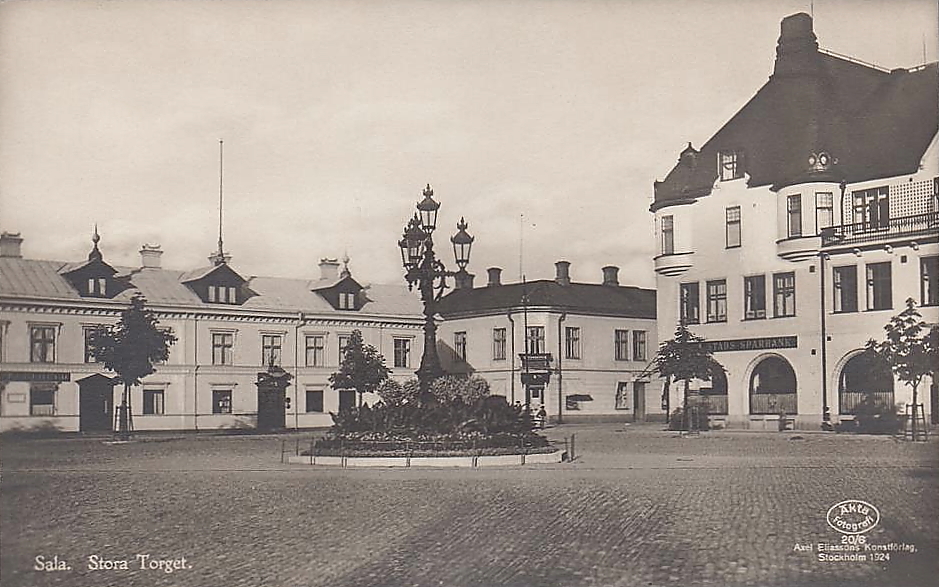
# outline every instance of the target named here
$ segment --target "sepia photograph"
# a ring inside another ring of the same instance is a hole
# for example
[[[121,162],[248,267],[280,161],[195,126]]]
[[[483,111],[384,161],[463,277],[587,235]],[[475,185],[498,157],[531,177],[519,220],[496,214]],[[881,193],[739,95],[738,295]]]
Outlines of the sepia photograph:
[[[939,573],[939,4],[919,0],[0,0],[0,587],[284,586],[345,587],[929,587]]]

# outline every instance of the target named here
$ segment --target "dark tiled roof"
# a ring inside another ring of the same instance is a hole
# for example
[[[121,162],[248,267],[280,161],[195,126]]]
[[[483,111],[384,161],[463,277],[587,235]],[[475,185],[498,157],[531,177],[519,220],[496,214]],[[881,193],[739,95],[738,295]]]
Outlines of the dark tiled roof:
[[[855,62],[818,50],[809,15],[800,14],[784,19],[773,77],[698,151],[686,149],[676,165],[662,182],[655,182],[653,210],[708,195],[718,177],[718,155],[720,151],[743,150],[746,158],[745,167],[751,187],[768,185],[778,187],[811,180],[855,182],[914,173],[939,126],[939,64],[933,63],[909,70],[900,69],[890,72]],[[838,161],[825,173],[812,175],[807,163],[809,154],[827,152]]]
[[[548,307],[569,312],[651,319],[656,317],[656,290],[635,287],[576,283],[563,286],[552,280],[539,280],[522,284],[518,283],[456,290],[442,298],[438,307],[439,314],[445,318],[522,309],[523,305],[522,296],[527,294],[529,308]]]

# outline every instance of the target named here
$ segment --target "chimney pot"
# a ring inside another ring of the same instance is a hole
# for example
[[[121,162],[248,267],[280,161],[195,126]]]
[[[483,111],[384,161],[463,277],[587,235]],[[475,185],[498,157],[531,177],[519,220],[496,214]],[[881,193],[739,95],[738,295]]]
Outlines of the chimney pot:
[[[161,249],[160,245],[143,244],[139,252],[141,259],[141,268],[161,268],[161,257],[163,253]]]
[[[15,233],[3,232],[0,236],[0,257],[7,258],[22,258],[21,247],[23,239],[20,235],[20,233]]]
[[[781,21],[780,30],[780,35],[777,46],[774,75],[800,75],[816,72],[819,66],[817,38],[813,30],[813,21],[811,16],[805,13],[798,13],[786,17]]]
[[[502,269],[497,267],[491,267],[487,269],[488,277],[488,282],[487,286],[501,286],[501,273]]]
[[[556,270],[556,283],[562,286],[569,286],[571,283],[569,272],[570,262],[562,261],[564,260],[555,262]]]
[[[602,284],[610,286],[619,286],[618,278],[618,274],[619,268],[615,266],[607,266],[602,268],[603,276],[603,280]]]
[[[340,264],[338,259],[322,258],[319,263],[319,267],[321,273],[320,280],[336,280],[339,276],[339,270]]]

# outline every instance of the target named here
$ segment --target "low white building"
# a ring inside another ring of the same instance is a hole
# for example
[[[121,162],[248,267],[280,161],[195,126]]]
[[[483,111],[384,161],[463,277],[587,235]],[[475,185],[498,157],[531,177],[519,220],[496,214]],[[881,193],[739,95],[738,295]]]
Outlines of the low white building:
[[[195,430],[255,427],[258,414],[257,376],[272,362],[292,375],[283,418],[285,427],[297,428],[332,425],[329,413],[356,402],[355,393],[331,390],[327,377],[338,369],[341,349],[353,330],[361,330],[365,341],[383,353],[396,378],[411,377],[423,350],[421,302],[402,285],[361,285],[337,260],[322,260],[318,279],[291,279],[238,275],[225,255],[213,254],[210,265],[190,272],[161,268],[159,247],[143,246],[140,267],[111,267],[96,244],[87,260],[79,263],[22,258],[20,235],[4,233],[0,239],[0,430],[45,428],[72,431],[110,431],[114,425],[114,406],[120,402],[121,388],[87,352],[86,334],[99,324],[115,324],[134,293],[141,293],[161,323],[178,338],[167,361],[131,391],[133,426],[138,430]]]
[[[604,267],[601,283],[579,283],[570,281],[568,262],[556,262],[556,279],[502,284],[500,268],[488,268],[488,283],[480,288],[464,282],[442,299],[438,310],[443,320],[438,329],[438,350],[445,371],[481,376],[489,381],[493,395],[503,395],[512,403],[529,403],[534,414],[543,406],[552,420],[611,419],[631,421],[665,420],[661,405],[662,381],[649,373],[648,366],[657,348],[655,290],[619,285],[617,267]],[[547,383],[536,381],[528,386],[523,384],[525,369],[520,354],[550,355],[550,377]]]
[[[818,429],[828,410],[832,421],[853,417],[854,408],[864,397],[904,411],[912,392],[888,372],[868,373],[861,352],[867,339],[884,337],[882,327],[913,298],[927,322],[939,322],[939,150],[936,131],[939,126],[939,71],[935,62],[907,69],[887,70],[819,49],[809,15],[800,13],[782,20],[774,71],[762,88],[698,150],[689,144],[663,182],[655,182],[653,206],[658,253],[653,262],[657,276],[659,338],[669,337],[680,321],[707,340],[727,372],[726,381],[700,382],[730,426],[775,428],[779,412],[795,417],[797,426]],[[936,383],[927,379],[919,397],[935,422],[938,399]]]

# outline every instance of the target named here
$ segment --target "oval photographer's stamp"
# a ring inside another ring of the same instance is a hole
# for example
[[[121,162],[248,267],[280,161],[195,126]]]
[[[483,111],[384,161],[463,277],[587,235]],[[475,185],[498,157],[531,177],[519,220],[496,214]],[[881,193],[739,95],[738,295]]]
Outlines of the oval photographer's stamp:
[[[880,522],[880,511],[873,505],[862,500],[848,499],[833,505],[826,514],[826,520],[829,526],[840,533],[850,535],[863,534],[873,529]]]

